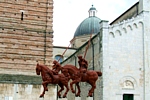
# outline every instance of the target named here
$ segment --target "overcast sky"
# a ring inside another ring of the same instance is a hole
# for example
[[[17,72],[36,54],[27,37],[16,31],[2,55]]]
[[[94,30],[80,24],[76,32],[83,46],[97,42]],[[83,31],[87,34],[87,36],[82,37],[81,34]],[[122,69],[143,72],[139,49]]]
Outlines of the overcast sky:
[[[98,12],[97,13],[97,17],[98,17],[102,20],[107,20],[110,22],[112,22],[114,20],[124,12],[137,2],[140,0],[54,0],[54,1],[53,26],[54,33],[53,44],[55,46],[68,46],[70,42],[70,41],[73,37],[76,29],[81,22],[86,18],[89,16],[88,13],[88,11],[92,4],[93,4],[95,8],[96,8]]]

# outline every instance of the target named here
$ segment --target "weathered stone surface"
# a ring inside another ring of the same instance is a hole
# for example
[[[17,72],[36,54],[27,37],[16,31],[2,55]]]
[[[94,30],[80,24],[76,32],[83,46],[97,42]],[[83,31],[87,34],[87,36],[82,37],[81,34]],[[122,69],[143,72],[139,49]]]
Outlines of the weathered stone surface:
[[[39,85],[27,84],[8,84],[4,83],[6,84],[1,83],[0,86],[0,100],[7,100],[5,99],[9,100],[7,99],[12,100],[43,100],[39,98],[40,93],[43,91],[43,86]],[[57,96],[56,92],[57,94],[56,86],[51,85],[49,86],[48,87],[49,91],[46,92],[44,100],[56,100],[56,94]]]
[[[18,0],[10,0],[12,1],[5,0],[1,0],[0,3],[0,54],[1,52],[0,59],[0,68],[7,69],[18,69],[21,71],[26,70],[30,71],[35,70],[35,66],[38,60],[41,63],[46,64],[50,66],[50,64],[52,61],[52,56],[53,48],[52,50],[53,34],[52,36],[53,31],[52,26],[53,28],[53,0],[41,0],[43,1],[35,0]],[[4,72],[6,74],[10,74],[5,72]]]
[[[40,76],[33,76],[25,75],[17,74],[19,75],[9,74],[0,74],[0,83],[8,83],[17,84],[15,83],[24,84],[37,84],[41,85],[42,84],[42,80]]]
[[[39,96],[43,89],[41,85],[42,81],[41,77],[37,76],[35,72],[35,69],[37,62],[50,66],[52,62],[53,51],[52,47],[53,47],[52,41],[53,43],[53,28],[52,30],[53,24],[53,0],[0,0],[0,100],[39,100]],[[56,87],[52,85],[49,85],[49,91],[45,93],[45,97],[46,99],[43,100],[56,100]]]

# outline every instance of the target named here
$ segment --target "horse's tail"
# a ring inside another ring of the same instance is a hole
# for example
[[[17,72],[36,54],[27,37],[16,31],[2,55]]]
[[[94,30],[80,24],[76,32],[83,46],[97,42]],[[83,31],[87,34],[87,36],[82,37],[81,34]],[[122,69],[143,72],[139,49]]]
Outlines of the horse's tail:
[[[102,76],[102,72],[101,71],[97,71],[95,72],[99,75],[97,76]]]

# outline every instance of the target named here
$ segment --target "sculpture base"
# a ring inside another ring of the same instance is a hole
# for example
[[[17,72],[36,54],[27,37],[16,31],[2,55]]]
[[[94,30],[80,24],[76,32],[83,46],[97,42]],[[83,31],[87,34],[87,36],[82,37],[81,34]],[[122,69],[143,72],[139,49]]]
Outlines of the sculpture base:
[[[87,97],[86,100],[93,100],[93,97]]]
[[[75,100],[81,100],[81,97],[75,97]]]
[[[58,98],[58,100],[67,100],[67,98]]]
[[[39,100],[44,100],[44,98],[39,98]]]

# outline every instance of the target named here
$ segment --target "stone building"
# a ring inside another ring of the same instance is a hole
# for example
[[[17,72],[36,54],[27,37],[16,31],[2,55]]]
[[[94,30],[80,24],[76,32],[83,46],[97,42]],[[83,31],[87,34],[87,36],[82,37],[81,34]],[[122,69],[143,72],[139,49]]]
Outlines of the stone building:
[[[52,58],[53,46],[52,44],[53,40],[53,0],[0,0],[0,100],[38,100],[40,94],[43,87],[41,87],[41,77],[38,77],[35,72],[35,69],[37,62],[50,66],[53,60]],[[47,100],[56,98],[56,90],[55,86],[50,86],[50,89],[54,90],[53,91],[49,91],[49,95],[47,95],[46,94]]]
[[[85,58],[89,64],[88,68],[94,70],[99,70],[103,72],[103,76],[98,79],[97,83],[97,87],[93,95],[93,100],[149,100],[150,96],[150,75],[149,77],[150,70],[149,66],[150,58],[150,33],[149,35],[150,29],[150,0],[140,0],[138,2],[117,18],[109,24],[109,22],[105,20],[101,20],[99,26],[99,32],[94,35],[91,39],[89,47]],[[84,36],[85,38],[88,37],[83,44],[79,41],[81,46],[79,46],[75,53],[74,53],[67,59],[62,62],[62,65],[71,64],[78,66],[78,62],[77,55],[84,55],[87,45],[88,45],[89,35],[85,33],[81,38]],[[87,96],[90,85],[86,83],[80,83],[81,91],[81,100],[86,100],[86,96]],[[69,92],[68,96],[68,100],[75,100],[75,95]],[[75,39],[80,37],[75,35]],[[77,47],[75,43],[72,45]]]
[[[84,54],[90,37],[92,32],[92,36],[85,59],[89,62],[88,70],[99,70],[103,72],[103,76],[98,79],[97,83],[97,87],[93,95],[93,100],[149,100],[150,96],[150,85],[149,76],[150,70],[149,66],[150,58],[149,60],[150,44],[150,34],[149,36],[150,28],[150,0],[140,0],[120,16],[113,21],[109,25],[108,21],[102,20],[96,17],[96,9],[92,6],[89,10],[89,18],[85,19],[82,24],[80,24],[75,33],[74,37],[71,41],[73,48],[69,48],[64,58],[62,65],[68,64],[72,64],[78,67],[77,58],[79,54]],[[37,61],[47,65],[51,65],[53,58],[60,56],[65,50],[65,48],[53,47],[52,43],[53,33],[52,25],[53,19],[53,0],[1,0],[0,3],[0,100],[39,100],[39,95],[43,89],[41,85],[41,77],[38,77],[35,73],[35,68]],[[57,90],[56,86],[51,85],[49,88],[50,91],[46,92],[44,100],[57,100],[56,95]],[[86,96],[87,96],[90,85],[86,83],[80,83],[81,91],[81,100],[86,100]],[[67,100],[75,100],[75,95],[69,92]],[[82,25],[87,28],[79,29]],[[77,33],[82,31],[86,32],[81,34]],[[90,24],[90,27],[86,26],[86,23]],[[96,21],[97,25],[92,23]]]

